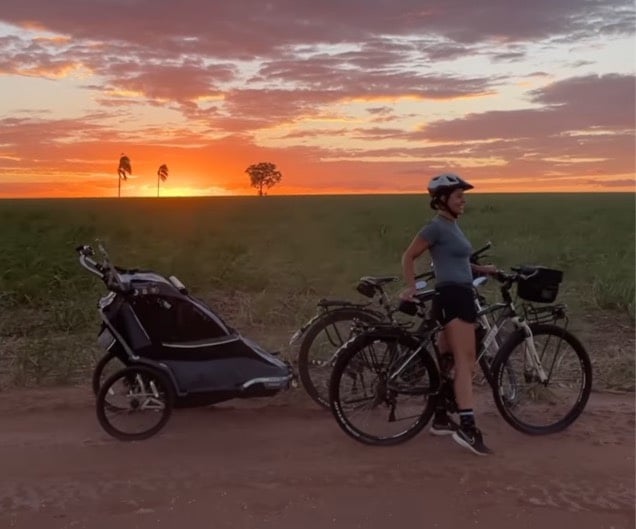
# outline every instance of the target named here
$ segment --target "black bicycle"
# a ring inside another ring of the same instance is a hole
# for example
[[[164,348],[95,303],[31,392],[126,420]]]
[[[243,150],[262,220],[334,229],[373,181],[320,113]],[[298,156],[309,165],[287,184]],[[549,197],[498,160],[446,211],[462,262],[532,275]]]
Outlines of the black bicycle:
[[[548,268],[524,266],[512,269],[512,274],[500,272],[495,277],[501,284],[501,302],[486,306],[480,310],[476,335],[478,347],[478,363],[492,391],[496,406],[503,418],[514,428],[527,434],[538,435],[562,431],[579,417],[589,398],[592,382],[591,362],[583,345],[567,328],[566,308],[562,304],[535,307],[534,303],[553,303],[556,298],[563,273]],[[422,430],[432,417],[437,399],[443,399],[449,412],[457,411],[451,382],[440,370],[436,336],[441,329],[440,324],[428,318],[414,330],[412,325],[384,323],[372,324],[360,329],[338,352],[330,381],[330,397],[331,409],[339,425],[348,435],[361,442],[374,445],[393,445],[410,439]],[[493,355],[488,353],[498,329],[506,322],[511,322],[515,329]],[[402,304],[401,309],[412,312],[414,305],[421,317],[426,315],[425,306],[435,294],[425,293],[414,302]],[[516,309],[510,290],[516,283],[518,297],[525,302],[521,311]],[[485,323],[495,321],[495,326]]]
[[[335,353],[352,335],[362,324],[371,324],[384,321],[395,322],[394,317],[396,310],[385,290],[386,286],[398,280],[396,276],[365,276],[360,278],[355,290],[372,301],[361,303],[357,303],[345,300],[334,300],[322,299],[318,302],[316,314],[296,331],[288,342],[291,347],[300,340],[297,358],[297,369],[299,378],[306,392],[316,403],[325,408],[329,408],[329,380],[335,359]],[[434,279],[434,272],[426,272],[416,276],[418,288],[426,288],[428,280]]]
[[[385,287],[399,279],[394,276],[383,276],[379,277],[365,276],[359,280],[356,288],[359,293],[372,300],[366,303],[355,303],[344,300],[319,300],[317,313],[292,335],[289,343],[291,347],[301,339],[297,357],[297,370],[300,381],[308,395],[322,407],[329,408],[329,381],[338,349],[363,327],[381,322],[398,323],[395,317],[397,309],[386,294]],[[416,275],[416,287],[427,295],[433,290],[426,290],[429,282],[435,278],[434,269]],[[470,261],[478,264],[492,244],[488,243],[471,254]],[[416,310],[411,314],[419,317],[419,324],[427,318],[425,311],[418,315]],[[475,286],[481,286],[480,278],[476,278]],[[478,296],[481,301],[485,302],[482,296]]]

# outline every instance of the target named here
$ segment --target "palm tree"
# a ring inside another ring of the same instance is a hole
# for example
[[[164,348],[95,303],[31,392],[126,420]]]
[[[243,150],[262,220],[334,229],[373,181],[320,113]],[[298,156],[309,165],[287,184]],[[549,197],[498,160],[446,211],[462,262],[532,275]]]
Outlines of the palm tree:
[[[159,193],[160,181],[164,181],[164,183],[168,176],[168,168],[166,164],[162,164],[158,169],[157,174],[157,197],[159,197]]]
[[[118,198],[121,194],[121,183],[122,179],[127,181],[127,174],[131,175],[132,171],[130,159],[123,153],[122,154],[119,161],[118,172]]]

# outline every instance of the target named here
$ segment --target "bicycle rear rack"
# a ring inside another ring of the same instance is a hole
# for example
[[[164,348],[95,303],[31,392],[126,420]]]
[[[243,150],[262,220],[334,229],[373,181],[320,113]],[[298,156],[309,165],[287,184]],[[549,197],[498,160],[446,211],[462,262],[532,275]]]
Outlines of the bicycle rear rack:
[[[527,303],[523,305],[524,314],[527,321],[531,323],[542,324],[548,323],[555,324],[561,320],[565,320],[565,327],[567,327],[569,320],[567,314],[567,306],[564,304],[557,304],[537,307],[531,304]]]

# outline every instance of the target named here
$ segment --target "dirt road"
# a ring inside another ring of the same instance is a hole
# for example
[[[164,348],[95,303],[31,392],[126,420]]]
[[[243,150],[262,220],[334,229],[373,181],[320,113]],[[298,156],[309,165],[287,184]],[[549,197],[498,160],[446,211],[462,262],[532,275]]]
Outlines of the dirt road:
[[[633,529],[634,521],[634,395],[594,394],[583,416],[567,432],[547,437],[530,437],[514,431],[493,411],[482,411],[478,419],[495,456],[479,458],[459,448],[448,438],[435,438],[426,432],[405,444],[389,448],[366,447],[343,435],[329,413],[316,408],[297,390],[267,401],[234,401],[212,408],[176,411],[166,428],[155,439],[129,444],[115,441],[102,432],[95,418],[92,396],[86,388],[0,392],[0,527],[26,529],[91,528],[137,528],[218,529],[269,528],[284,529],[363,528],[521,528]]]

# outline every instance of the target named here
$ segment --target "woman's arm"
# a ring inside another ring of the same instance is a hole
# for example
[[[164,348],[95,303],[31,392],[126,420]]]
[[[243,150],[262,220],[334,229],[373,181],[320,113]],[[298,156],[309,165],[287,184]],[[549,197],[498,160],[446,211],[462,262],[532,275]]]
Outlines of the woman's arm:
[[[498,269],[495,265],[479,265],[471,263],[471,267],[473,272],[479,274],[487,275],[491,275],[496,273]]]
[[[413,239],[410,244],[404,252],[401,259],[403,279],[407,287],[400,295],[401,298],[407,299],[412,297],[416,289],[415,284],[415,267],[414,263],[417,258],[430,248],[430,244],[418,234]]]

